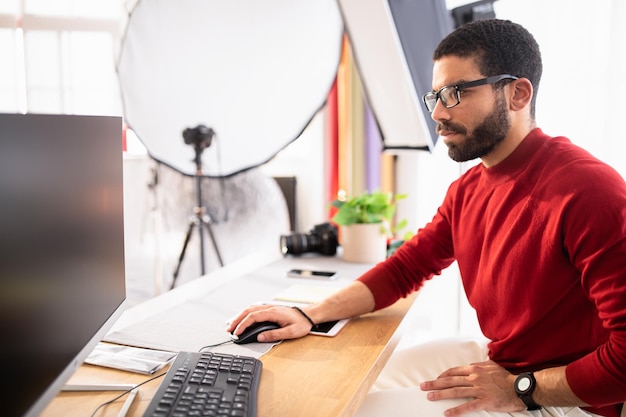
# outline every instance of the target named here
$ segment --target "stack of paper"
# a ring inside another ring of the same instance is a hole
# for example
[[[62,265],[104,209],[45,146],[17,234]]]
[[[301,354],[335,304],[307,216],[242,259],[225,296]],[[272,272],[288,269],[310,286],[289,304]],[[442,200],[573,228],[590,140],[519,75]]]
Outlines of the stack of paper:
[[[85,363],[90,364],[145,374],[152,374],[166,365],[176,356],[176,353],[172,352],[104,343],[99,343],[85,360]]]

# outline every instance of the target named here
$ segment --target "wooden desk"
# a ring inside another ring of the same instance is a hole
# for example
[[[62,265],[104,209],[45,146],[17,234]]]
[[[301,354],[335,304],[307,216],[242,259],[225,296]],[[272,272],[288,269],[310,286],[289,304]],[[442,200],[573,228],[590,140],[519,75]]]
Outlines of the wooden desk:
[[[381,311],[361,317],[352,321],[334,338],[315,336],[308,336],[303,339],[283,342],[261,358],[264,366],[259,392],[259,417],[268,417],[289,416],[308,417],[353,416],[399,341],[400,333],[396,331],[414,298],[412,297]]]
[[[398,328],[415,298],[411,297],[400,301],[386,309],[354,319],[336,337],[308,336],[302,339],[285,341],[260,358],[263,363],[263,369],[258,396],[258,417],[313,417],[352,416],[356,411],[397,344],[401,333]],[[61,392],[44,411],[42,417],[87,417],[102,403],[114,398],[116,393]],[[93,383],[138,383],[148,380],[146,376],[87,365],[83,365],[69,382],[82,384]],[[141,387],[128,416],[133,417],[141,416],[162,380],[158,379]],[[125,397],[107,406],[95,415],[99,417],[116,417],[123,404]]]

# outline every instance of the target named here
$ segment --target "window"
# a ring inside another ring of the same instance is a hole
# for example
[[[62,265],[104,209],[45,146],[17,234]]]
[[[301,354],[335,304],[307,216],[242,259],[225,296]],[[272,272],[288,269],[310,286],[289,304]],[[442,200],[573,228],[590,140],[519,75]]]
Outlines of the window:
[[[0,4],[0,50],[5,51],[3,61],[8,64],[0,66],[0,112],[17,112],[121,115],[122,109],[115,67],[115,53],[120,38],[121,18],[123,10],[123,0],[57,0],[53,2],[46,0],[3,0]]]
[[[16,47],[15,30],[0,28],[0,50],[4,51],[2,59],[3,63],[0,67],[0,112],[13,112],[17,110],[18,104],[18,76],[16,54]]]

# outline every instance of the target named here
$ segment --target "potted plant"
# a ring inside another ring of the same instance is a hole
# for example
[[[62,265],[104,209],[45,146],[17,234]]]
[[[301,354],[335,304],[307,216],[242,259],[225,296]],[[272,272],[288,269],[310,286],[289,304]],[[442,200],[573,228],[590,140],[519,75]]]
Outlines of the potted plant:
[[[393,219],[396,211],[396,202],[407,197],[406,193],[394,196],[393,193],[385,193],[377,190],[372,192],[366,191],[359,195],[344,199],[339,198],[330,203],[337,211],[331,220],[341,227],[341,242],[344,260],[352,262],[374,263],[384,260],[387,254],[387,242],[399,230],[406,226],[406,219],[401,221],[394,225]]]

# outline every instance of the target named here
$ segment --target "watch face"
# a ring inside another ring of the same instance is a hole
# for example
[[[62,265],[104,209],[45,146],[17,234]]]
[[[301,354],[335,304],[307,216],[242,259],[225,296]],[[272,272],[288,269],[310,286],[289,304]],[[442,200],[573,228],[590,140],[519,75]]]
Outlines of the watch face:
[[[526,391],[530,388],[531,384],[531,381],[529,377],[521,377],[517,382],[517,386],[518,390],[522,392]]]

